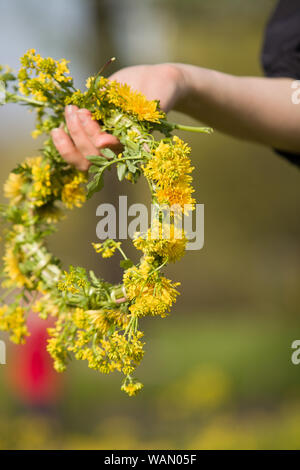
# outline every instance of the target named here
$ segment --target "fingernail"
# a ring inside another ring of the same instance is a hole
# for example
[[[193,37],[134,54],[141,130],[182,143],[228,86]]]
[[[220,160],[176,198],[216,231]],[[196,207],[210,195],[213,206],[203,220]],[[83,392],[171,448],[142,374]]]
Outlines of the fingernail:
[[[51,131],[51,135],[54,141],[57,143],[61,140],[62,136],[61,134],[61,130],[60,128],[56,128]]]
[[[72,115],[75,109],[76,108],[72,105],[68,105],[67,107],[66,105],[66,114],[68,115]]]
[[[78,118],[79,116],[80,122],[84,125],[85,125],[89,122],[90,118],[90,115],[83,112],[77,112]]]
[[[61,122],[61,124],[59,126],[60,129],[63,129],[65,125],[64,122]]]
[[[82,109],[78,109],[77,113],[80,114],[91,115],[91,113],[88,109],[84,108],[80,108]]]
[[[54,143],[57,143],[58,142],[60,138],[59,130],[60,129],[57,128],[53,129],[50,133],[50,134],[52,138]]]

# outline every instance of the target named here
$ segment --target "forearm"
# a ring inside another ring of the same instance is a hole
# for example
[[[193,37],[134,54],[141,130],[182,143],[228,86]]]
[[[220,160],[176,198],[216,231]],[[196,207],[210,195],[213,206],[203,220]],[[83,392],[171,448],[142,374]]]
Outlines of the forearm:
[[[265,144],[272,147],[293,152],[300,152],[300,107],[292,103],[291,97],[292,91],[291,87],[292,79],[285,78],[238,77],[211,70],[184,64],[176,64],[181,73],[181,89],[180,98],[175,105],[175,109],[189,115],[218,130],[236,137]]]

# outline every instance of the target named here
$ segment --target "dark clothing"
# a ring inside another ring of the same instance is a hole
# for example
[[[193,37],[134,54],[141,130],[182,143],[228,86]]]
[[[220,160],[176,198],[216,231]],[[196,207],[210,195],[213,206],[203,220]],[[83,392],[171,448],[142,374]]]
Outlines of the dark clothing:
[[[264,71],[266,76],[271,77],[285,77],[292,78],[296,80],[300,80],[300,0],[280,0],[277,5],[266,27],[264,41],[261,58]],[[291,162],[300,167],[300,154],[293,154],[280,149],[275,149],[275,151],[286,158]],[[299,122],[299,133],[300,131],[300,120]],[[293,90],[291,88],[291,95]]]

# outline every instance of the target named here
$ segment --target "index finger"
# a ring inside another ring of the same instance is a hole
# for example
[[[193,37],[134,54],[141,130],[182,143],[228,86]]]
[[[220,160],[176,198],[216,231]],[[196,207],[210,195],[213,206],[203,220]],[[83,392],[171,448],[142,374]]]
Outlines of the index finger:
[[[101,127],[96,120],[92,119],[92,113],[86,109],[83,108],[79,110],[78,109],[77,114],[84,129],[93,144],[99,149],[107,147],[120,147],[120,143],[118,139],[114,136],[105,132],[101,131]]]

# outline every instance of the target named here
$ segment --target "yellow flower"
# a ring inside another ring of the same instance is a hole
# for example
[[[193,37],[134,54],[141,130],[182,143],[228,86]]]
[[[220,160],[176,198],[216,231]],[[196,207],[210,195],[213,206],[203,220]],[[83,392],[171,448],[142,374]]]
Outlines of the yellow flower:
[[[19,89],[21,93],[27,95],[31,94],[39,101],[45,102],[48,101],[48,91],[52,92],[56,90],[61,90],[60,85],[61,82],[69,82],[73,78],[65,76],[70,72],[67,66],[68,61],[62,59],[57,61],[50,57],[46,58],[42,58],[34,49],[29,49],[20,60],[22,65],[22,67],[18,73],[19,85]]]
[[[72,315],[72,319],[77,328],[86,329],[89,327],[89,322],[88,313],[86,312],[81,308],[76,308]]]
[[[57,286],[58,290],[63,291],[69,292],[74,294],[80,292],[80,291],[76,285],[76,278],[74,273],[72,272],[68,273],[67,271],[64,271],[64,279],[59,281],[58,280]]]
[[[4,194],[6,198],[10,199],[10,204],[13,205],[18,204],[21,200],[23,196],[22,191],[22,186],[24,182],[22,175],[13,173],[10,173],[8,178],[6,182],[4,184]]]
[[[37,156],[35,157],[30,157],[26,158],[22,165],[24,170],[29,168],[31,172],[31,180],[32,185],[31,190],[29,193],[29,197],[31,198],[33,204],[37,207],[44,205],[47,201],[47,198],[52,194],[51,185],[51,168],[49,162],[41,156]]]
[[[109,239],[105,241],[106,242],[96,244],[92,242],[92,244],[96,252],[97,253],[101,253],[103,258],[108,258],[114,255],[117,248],[119,249],[122,243],[118,242],[114,242],[116,241]]]
[[[107,248],[103,250],[102,257],[104,258],[108,258],[113,256],[115,252],[115,248],[111,247],[113,248]]]
[[[63,58],[59,61],[56,61],[56,71],[54,77],[58,82],[67,82],[73,79],[70,78],[72,77],[67,77],[63,74],[68,74],[70,73],[68,68],[67,65],[70,62]]]
[[[91,322],[97,330],[99,330],[102,334],[106,334],[111,326],[111,323],[107,314],[107,310],[102,309],[100,310],[89,310],[86,312],[88,315]]]
[[[142,390],[143,386],[143,384],[139,382],[130,382],[128,383],[123,383],[122,387],[121,385],[121,390],[126,392],[129,396],[135,396],[138,392]]]
[[[84,106],[84,102],[86,94],[84,91],[84,93],[80,90],[76,90],[71,96],[67,96],[65,99],[65,105],[67,105],[71,104],[76,105],[80,107]]]
[[[6,275],[7,279],[1,284],[6,287],[15,286],[20,288],[25,286],[31,288],[32,284],[31,280],[26,277],[21,271],[19,267],[19,260],[17,256],[14,251],[13,247],[7,244],[6,247],[5,253],[3,257],[4,264],[4,268],[3,270]]]
[[[100,243],[92,243],[92,247],[93,246],[96,253],[101,253],[103,250],[102,244]]]
[[[65,371],[66,367],[66,363],[68,355],[67,349],[62,346],[62,341],[59,336],[59,332],[53,328],[49,328],[48,332],[52,337],[48,339],[47,350],[51,356],[54,360],[54,368],[57,372],[61,372]]]
[[[165,113],[158,109],[158,101],[148,101],[144,95],[136,91],[132,90],[130,86],[126,84],[121,84],[116,81],[112,81],[109,85],[107,93],[108,99],[110,103],[120,108],[127,113],[136,115],[138,119],[142,121],[159,122],[159,120],[165,117]]]
[[[179,183],[179,184],[173,186],[158,187],[156,191],[156,196],[158,201],[160,205],[166,204],[174,208],[174,212],[177,213],[179,206],[184,213],[188,213],[192,209],[194,208],[195,199],[191,195],[195,190],[189,185]]]
[[[35,302],[32,307],[33,312],[35,312],[39,314],[40,318],[45,319],[47,319],[49,315],[52,316],[58,316],[59,312],[59,310],[58,305],[55,304],[49,293],[45,293],[42,291],[43,295],[40,299]]]
[[[126,291],[127,298],[133,302],[129,308],[129,309],[132,314],[138,317],[149,315],[155,316],[159,315],[163,318],[167,315],[172,305],[176,300],[176,298],[179,293],[175,288],[181,284],[179,283],[174,283],[163,276],[158,276],[160,275],[156,272],[151,273],[144,269],[143,262],[139,268],[135,266],[129,269],[124,273],[123,280]]]
[[[136,248],[143,251],[144,254],[149,255],[158,255],[163,261],[174,262],[180,259],[184,254],[187,240],[184,231],[178,228],[173,224],[162,223],[158,221],[155,221],[151,228],[149,228],[145,236],[141,236],[140,234],[136,234],[136,237],[133,242]]]
[[[106,313],[109,320],[112,323],[120,328],[126,328],[129,322],[129,318],[128,314],[123,312],[119,309],[115,309],[107,309]]]
[[[40,129],[36,129],[32,131],[31,134],[32,138],[35,139],[42,134],[42,131]]]
[[[51,168],[49,163],[45,162],[41,156],[35,157],[29,160],[31,168],[33,184],[33,189],[29,196],[34,200],[34,204],[39,207],[43,205],[47,199],[47,197],[51,195],[51,179],[50,181],[51,173],[50,174]]]
[[[80,172],[79,172],[74,176],[65,178],[65,183],[62,190],[62,195],[61,197],[63,202],[67,208],[71,209],[75,206],[80,208],[86,200],[85,188],[81,184],[87,181],[86,175]]]
[[[25,317],[24,315],[25,311],[22,307],[18,306],[13,310],[10,310],[8,306],[6,304],[0,308],[0,330],[2,330],[10,332],[10,340],[16,344],[25,343],[25,337],[29,335],[25,322]]]
[[[92,77],[88,77],[88,79],[87,79],[85,84],[87,89],[89,89],[93,82],[95,78],[94,76],[90,76]]]
[[[193,207],[183,207],[189,205],[193,205],[195,202],[191,195],[194,191],[191,185],[192,178],[190,174],[193,170],[189,156],[190,150],[189,146],[176,136],[174,136],[172,144],[161,142],[153,152],[153,156],[143,169],[144,174],[148,179],[154,183],[155,189],[155,196],[160,204],[167,204],[170,206],[180,206],[182,210],[187,211]]]

